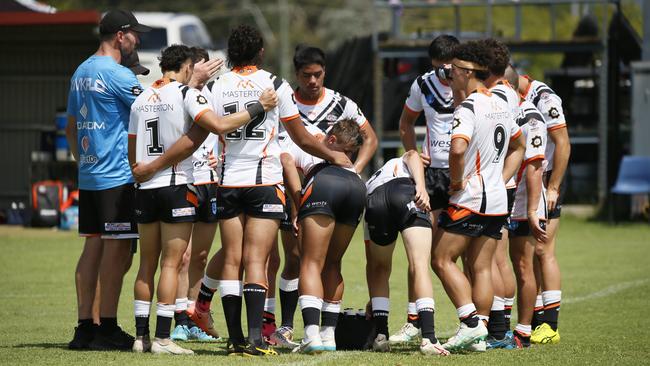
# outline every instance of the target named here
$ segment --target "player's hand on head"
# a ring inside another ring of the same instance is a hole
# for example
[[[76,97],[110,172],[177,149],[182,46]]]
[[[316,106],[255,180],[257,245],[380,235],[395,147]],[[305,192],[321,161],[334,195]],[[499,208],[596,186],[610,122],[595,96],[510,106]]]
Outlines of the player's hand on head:
[[[422,162],[425,167],[428,166],[430,166],[431,162],[431,157],[425,154],[421,153],[419,155]]]
[[[431,210],[430,203],[430,199],[428,194],[425,188],[424,187],[420,187],[416,185],[415,191],[415,195],[414,200],[417,207],[426,212],[428,212]]]
[[[558,191],[556,189],[550,188],[546,190],[546,194],[547,206],[548,211],[553,211],[556,207],[559,195]]]
[[[266,88],[263,92],[259,99],[259,101],[266,112],[276,107],[278,103],[278,99],[277,94],[274,89],[270,88]]]
[[[151,179],[155,173],[154,169],[150,169],[150,165],[145,163],[135,162],[131,167],[132,174],[137,183],[141,183],[145,182]]]
[[[350,159],[345,153],[337,151],[333,151],[334,156],[334,160],[331,162],[334,164],[343,167],[347,168],[351,168],[354,166],[353,165]]]

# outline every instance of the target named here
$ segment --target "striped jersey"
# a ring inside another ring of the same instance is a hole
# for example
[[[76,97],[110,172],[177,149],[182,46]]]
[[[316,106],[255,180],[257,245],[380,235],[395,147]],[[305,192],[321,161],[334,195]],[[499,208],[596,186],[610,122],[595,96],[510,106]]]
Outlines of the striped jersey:
[[[404,155],[402,157],[390,159],[377,171],[370,177],[366,183],[367,193],[369,195],[377,188],[397,178],[413,178],[404,159]]]
[[[135,101],[131,107],[129,127],[129,135],[136,138],[136,161],[147,163],[153,161],[161,155],[189,130],[191,124],[207,111],[211,109],[207,99],[197,90],[174,80],[166,79],[161,79],[145,90]],[[139,185],[138,189],[148,189],[193,183],[193,173],[192,156],[184,160],[176,164],[158,172],[150,180]]]
[[[294,158],[296,167],[302,171],[304,175],[307,175],[314,166],[320,163],[324,162],[324,160],[318,157],[316,157],[304,151],[289,138],[288,132],[284,131],[279,136],[280,144],[281,142],[282,151],[288,153]],[[320,141],[325,138],[325,134],[321,129],[314,125],[306,125],[305,127],[308,132],[314,136]]]
[[[511,216],[512,219],[520,221],[527,220],[527,188],[526,184],[525,171],[528,164],[536,160],[544,160],[547,138],[547,132],[543,116],[539,111],[531,102],[523,101],[520,106],[520,112],[517,118],[517,123],[521,129],[526,141],[524,160],[516,175],[517,189],[515,195],[514,204]],[[546,206],[543,186],[540,179],[540,183],[542,190],[537,211],[538,217],[542,219],[546,219]]]
[[[508,104],[511,110],[513,118],[517,118],[520,112],[520,97],[516,90],[505,80],[500,80],[494,87],[490,88],[491,92],[505,100]],[[507,189],[515,188],[516,184],[515,177],[512,177],[506,184]]]
[[[321,97],[315,102],[301,100],[297,91],[295,94],[296,103],[302,120],[305,125],[311,125],[316,127],[326,133],[333,125],[342,120],[350,119],[355,121],[360,127],[364,126],[368,121],[356,103],[347,97],[333,90],[323,87]]]
[[[196,185],[214,183],[218,182],[216,171],[209,166],[209,155],[218,156],[218,136],[212,133],[209,133],[207,138],[193,154],[192,158],[194,183]],[[201,92],[209,102],[213,100],[211,92],[207,86],[204,86]]]
[[[430,157],[431,161],[430,167],[437,168],[448,168],[448,159],[450,146],[453,116],[454,110],[452,89],[438,78],[434,70],[420,76],[412,83],[409,94],[405,102],[405,107],[412,112],[419,113],[424,111],[426,123],[426,135],[422,147],[422,152]]]
[[[549,86],[542,82],[535,80],[529,79],[530,83],[527,92],[522,96],[525,100],[529,101],[541,112],[545,122],[546,127],[549,132],[554,130],[566,127],[566,120],[563,111],[562,100]],[[555,146],[554,142],[549,140],[546,147],[545,156],[548,163],[545,171],[549,171],[553,169],[553,161]]]
[[[479,89],[468,96],[454,111],[452,140],[458,138],[464,139],[469,143],[465,153],[463,178],[467,180],[465,189],[456,193],[450,197],[449,204],[467,209],[475,213],[483,215],[504,215],[508,214],[506,189],[502,174],[505,156],[511,139],[519,136],[521,132],[512,115],[510,107],[507,102],[500,97],[485,89]]]
[[[282,182],[282,169],[279,157],[281,149],[278,139],[280,123],[299,118],[298,110],[294,101],[293,91],[287,82],[264,70],[251,66],[236,68],[222,75],[208,85],[212,95],[212,103],[217,114],[223,116],[245,110],[251,103],[257,102],[265,88],[274,88],[278,96],[278,105],[273,109],[257,117],[235,131],[219,136],[219,145],[220,155],[217,169],[220,187],[246,187],[278,184]]]

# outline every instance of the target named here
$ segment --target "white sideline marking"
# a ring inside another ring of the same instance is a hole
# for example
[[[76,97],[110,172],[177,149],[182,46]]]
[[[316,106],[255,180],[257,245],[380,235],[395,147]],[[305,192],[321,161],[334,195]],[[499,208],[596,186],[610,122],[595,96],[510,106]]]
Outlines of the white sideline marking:
[[[609,296],[628,289],[634,287],[638,287],[650,282],[650,279],[643,279],[641,280],[623,282],[610,286],[598,291],[582,296],[575,297],[564,300],[561,302],[564,304],[576,303],[590,300]]]
[[[349,356],[352,352],[326,352],[316,356],[310,359],[303,361],[299,361],[280,364],[286,366],[304,366],[315,365],[324,363],[328,363],[336,359]]]

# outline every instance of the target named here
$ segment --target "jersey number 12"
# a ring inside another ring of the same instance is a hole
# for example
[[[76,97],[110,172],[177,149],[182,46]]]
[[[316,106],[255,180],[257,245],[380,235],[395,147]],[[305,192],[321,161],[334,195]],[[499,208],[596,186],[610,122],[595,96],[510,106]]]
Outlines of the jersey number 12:
[[[243,135],[243,140],[264,140],[266,136],[266,130],[259,128],[264,122],[266,118],[266,112],[263,114],[258,116],[242,127],[225,135],[227,140],[241,140]],[[239,112],[239,101],[223,105],[225,115],[233,114]],[[256,101],[251,101],[244,104],[244,108],[246,108],[251,104],[256,103]]]

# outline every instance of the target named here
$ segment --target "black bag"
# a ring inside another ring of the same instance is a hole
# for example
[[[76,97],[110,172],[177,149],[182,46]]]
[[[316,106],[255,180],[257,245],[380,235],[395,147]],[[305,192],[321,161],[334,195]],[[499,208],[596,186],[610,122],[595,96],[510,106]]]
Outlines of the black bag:
[[[32,216],[31,225],[37,227],[54,227],[59,225],[61,213],[61,206],[65,199],[65,189],[61,181],[57,181],[47,180],[34,183],[32,186]]]
[[[375,332],[373,321],[366,319],[365,314],[362,310],[354,311],[351,309],[346,309],[341,314],[340,312],[335,331],[336,350],[365,350],[368,346],[368,340]]]

